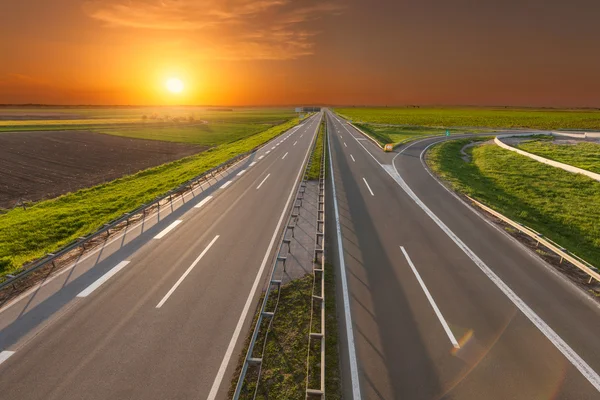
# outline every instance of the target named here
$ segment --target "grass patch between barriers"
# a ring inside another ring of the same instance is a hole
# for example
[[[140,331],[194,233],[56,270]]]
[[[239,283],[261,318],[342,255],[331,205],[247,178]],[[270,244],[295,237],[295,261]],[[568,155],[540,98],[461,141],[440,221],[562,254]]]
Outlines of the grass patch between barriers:
[[[320,124],[319,130],[314,150],[311,156],[311,160],[312,162],[310,168],[307,172],[307,180],[318,180],[320,173],[321,161],[324,147],[323,145],[324,141],[325,123],[325,119],[323,119]]]
[[[438,144],[432,147],[427,154],[427,162],[431,168],[455,189],[478,200],[510,218],[533,228],[594,265],[600,267],[600,187],[600,183],[583,175],[570,173],[561,169],[546,165],[493,144],[483,144],[465,149],[471,161],[466,163],[461,157],[460,150],[466,145],[474,141],[484,141],[488,138],[454,140]]]
[[[54,199],[35,203],[26,209],[16,208],[0,215],[0,274],[4,275],[15,271],[25,263],[57,250],[78,238],[94,232],[107,223],[171,190],[184,182],[225,161],[239,154],[250,150],[271,139],[297,124],[295,119],[232,143],[221,145],[200,154],[145,170],[107,183],[64,195]]]

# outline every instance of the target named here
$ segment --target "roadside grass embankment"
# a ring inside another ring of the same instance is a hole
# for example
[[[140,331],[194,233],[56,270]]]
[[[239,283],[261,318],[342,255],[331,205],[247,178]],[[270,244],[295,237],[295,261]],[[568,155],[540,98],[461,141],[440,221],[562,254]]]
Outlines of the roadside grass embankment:
[[[534,229],[595,266],[600,266],[600,187],[600,183],[585,176],[570,173],[561,169],[540,163],[529,158],[501,148],[493,144],[483,144],[464,149],[471,161],[467,162],[461,158],[461,149],[469,143],[487,141],[491,137],[454,140],[437,144],[430,149],[426,156],[427,162],[431,169],[458,191],[468,195],[510,218]]]
[[[519,143],[516,147],[520,149],[539,156],[593,172],[600,173],[600,143],[581,142],[572,144],[557,144],[552,141],[553,137],[537,138]]]
[[[458,131],[454,129],[440,129],[418,126],[413,126],[409,127],[405,126],[396,126],[374,125],[366,123],[355,123],[354,125],[373,138],[381,145],[390,144],[394,144],[395,146],[409,142],[413,140],[430,136],[445,135],[446,131],[450,131],[450,134],[467,133],[464,130]]]
[[[43,201],[33,204],[26,209],[16,208],[0,215],[0,275],[15,272],[25,263],[57,250],[78,238],[89,234],[101,228],[104,224],[121,216],[126,212],[133,210],[200,174],[239,154],[246,152],[271,139],[297,124],[296,119],[235,142],[221,145],[202,153],[142,171],[107,183],[64,195],[51,200]]]
[[[310,167],[307,172],[307,180],[316,180],[319,178],[321,165],[320,164],[322,158],[324,147],[323,145],[324,141],[325,124],[325,120],[323,119],[320,124],[318,135],[316,139],[315,147],[313,152],[311,156],[311,163]]]
[[[541,129],[545,130],[566,129],[600,130],[600,111],[581,109],[564,110],[558,109],[497,108],[453,107],[441,108],[432,107],[424,108],[403,107],[389,108],[385,107],[373,108],[358,108],[336,108],[335,111],[342,116],[351,120],[374,124],[385,124],[442,128],[453,127],[493,128],[497,129],[520,128]]]

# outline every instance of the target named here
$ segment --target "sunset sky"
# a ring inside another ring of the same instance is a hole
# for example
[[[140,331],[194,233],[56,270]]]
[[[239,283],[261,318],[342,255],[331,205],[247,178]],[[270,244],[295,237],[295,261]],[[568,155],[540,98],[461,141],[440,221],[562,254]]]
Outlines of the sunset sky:
[[[95,104],[211,104],[233,105],[324,104],[386,105],[421,104],[564,106],[600,106],[600,1],[596,0],[321,0],[2,0],[0,7],[0,103]],[[169,93],[164,84],[171,76],[182,80],[186,88],[179,94]]]

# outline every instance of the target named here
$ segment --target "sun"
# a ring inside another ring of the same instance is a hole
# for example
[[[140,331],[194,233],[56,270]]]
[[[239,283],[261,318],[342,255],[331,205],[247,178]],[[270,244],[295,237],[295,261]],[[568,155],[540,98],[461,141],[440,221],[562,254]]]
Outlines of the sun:
[[[166,82],[166,86],[169,91],[173,93],[180,93],[182,92],[184,88],[184,84],[183,83],[180,79],[176,78],[169,78]]]

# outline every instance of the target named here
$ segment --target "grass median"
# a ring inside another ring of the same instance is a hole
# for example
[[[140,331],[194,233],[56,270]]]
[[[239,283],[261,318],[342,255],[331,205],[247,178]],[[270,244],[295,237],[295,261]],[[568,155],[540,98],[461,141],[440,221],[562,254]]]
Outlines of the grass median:
[[[26,209],[16,208],[0,215],[0,274],[13,273],[25,263],[57,250],[79,237],[84,236],[97,230],[106,223],[150,201],[209,169],[239,154],[246,152],[278,135],[297,124],[295,119],[232,143],[221,145],[200,154],[156,167],[100,185],[70,193],[51,200],[36,203]]]
[[[557,168],[543,164],[529,158],[488,143],[470,147],[464,147],[473,142],[483,142],[491,138],[469,139],[447,141],[432,147],[427,154],[427,164],[455,189],[478,200],[510,218],[533,228],[594,265],[600,267],[600,187],[600,183],[582,175],[573,174]],[[461,156],[462,148],[471,160],[465,161]]]
[[[318,135],[316,139],[315,147],[313,152],[311,156],[311,163],[310,167],[307,172],[307,180],[317,180],[320,174],[321,162],[324,146],[323,147],[324,139],[324,134],[326,127],[324,118],[320,124]]]

